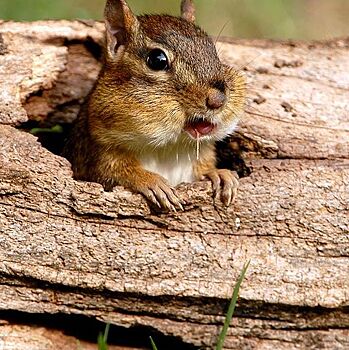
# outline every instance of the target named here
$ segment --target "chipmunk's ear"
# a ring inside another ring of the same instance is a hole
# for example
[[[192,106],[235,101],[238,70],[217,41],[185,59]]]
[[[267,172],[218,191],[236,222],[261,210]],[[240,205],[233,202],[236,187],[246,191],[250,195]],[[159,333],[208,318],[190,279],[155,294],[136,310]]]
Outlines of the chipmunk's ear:
[[[125,0],[107,0],[104,12],[104,17],[106,29],[107,47],[107,55],[111,58],[115,58],[120,49],[126,46],[131,37],[138,31],[139,23],[136,16],[132,12],[128,6]]]
[[[182,0],[181,3],[181,17],[186,20],[193,23],[195,22],[195,7],[193,1],[194,0]]]

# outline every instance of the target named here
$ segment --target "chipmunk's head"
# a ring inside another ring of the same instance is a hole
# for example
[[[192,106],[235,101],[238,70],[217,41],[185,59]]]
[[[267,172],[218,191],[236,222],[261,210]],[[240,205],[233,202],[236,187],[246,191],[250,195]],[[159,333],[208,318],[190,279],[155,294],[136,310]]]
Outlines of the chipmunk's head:
[[[195,19],[192,1],[182,0],[181,7],[182,13],[180,18],[164,15],[155,15],[135,16],[124,0],[108,0],[105,9],[106,37],[106,58],[103,83],[112,96],[107,99],[108,106],[103,106],[104,110],[114,111],[104,121],[110,134],[113,128],[126,139],[129,135],[130,144],[140,143],[159,146],[185,139],[187,144],[191,144],[190,140],[219,140],[232,133],[243,107],[245,86],[243,77],[237,72],[220,62],[214,44],[207,34],[193,23]]]

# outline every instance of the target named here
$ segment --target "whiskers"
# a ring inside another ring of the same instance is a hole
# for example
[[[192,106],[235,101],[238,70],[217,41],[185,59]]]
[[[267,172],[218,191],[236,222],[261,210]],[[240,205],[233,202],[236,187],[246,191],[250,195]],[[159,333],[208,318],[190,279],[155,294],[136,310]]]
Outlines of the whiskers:
[[[220,38],[222,34],[229,22],[232,22],[229,20],[225,22],[221,28],[214,42],[215,46],[216,45]]]
[[[261,52],[259,54],[254,57],[249,61],[241,65],[236,68],[238,71],[242,71],[243,70],[249,66],[258,59],[262,56],[264,56],[264,54],[265,53]]]
[[[221,51],[221,45],[219,48],[217,44],[224,30],[230,21],[228,21],[230,20],[226,21],[220,30],[214,42],[214,44],[216,47],[217,52],[218,56],[220,55]]]

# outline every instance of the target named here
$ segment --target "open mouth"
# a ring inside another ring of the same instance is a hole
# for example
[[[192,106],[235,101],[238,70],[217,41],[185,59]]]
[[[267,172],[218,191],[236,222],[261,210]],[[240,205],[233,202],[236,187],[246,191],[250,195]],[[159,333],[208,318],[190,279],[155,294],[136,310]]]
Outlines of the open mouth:
[[[185,124],[184,130],[187,132],[195,139],[211,134],[212,132],[216,127],[216,125],[202,118],[198,118]]]

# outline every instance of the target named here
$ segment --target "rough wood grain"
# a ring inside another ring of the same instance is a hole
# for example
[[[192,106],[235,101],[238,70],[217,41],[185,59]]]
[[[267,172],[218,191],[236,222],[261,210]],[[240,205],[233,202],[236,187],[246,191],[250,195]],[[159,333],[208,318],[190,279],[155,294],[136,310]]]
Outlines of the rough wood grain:
[[[349,46],[347,40],[318,43],[283,43],[263,41],[226,41],[218,43],[222,59],[229,64],[242,66],[263,53],[245,68],[250,81],[251,105],[232,144],[242,155],[252,170],[251,176],[242,179],[239,194],[234,206],[226,210],[212,204],[210,185],[206,182],[179,186],[180,197],[187,202],[183,213],[153,214],[142,197],[120,188],[105,193],[98,184],[73,181],[68,161],[44,149],[35,137],[14,127],[28,120],[52,123],[72,120],[98,73],[102,27],[100,23],[62,22],[0,23],[0,258],[0,310],[40,314],[75,314],[93,317],[124,327],[141,325],[175,337],[185,343],[211,349],[221,326],[234,283],[245,261],[251,258],[251,265],[241,291],[241,298],[226,344],[226,349],[303,349],[307,348],[344,349],[349,347],[349,107]]]
[[[271,42],[255,42],[237,41],[232,44],[223,43],[218,45],[224,61],[242,67],[246,66],[246,73],[248,77],[250,94],[247,108],[249,112],[240,125],[240,132],[244,145],[249,157],[286,158],[307,159],[348,158],[349,150],[349,120],[348,115],[349,105],[349,69],[348,40],[340,40],[327,43],[298,43],[290,42],[277,45]]]

